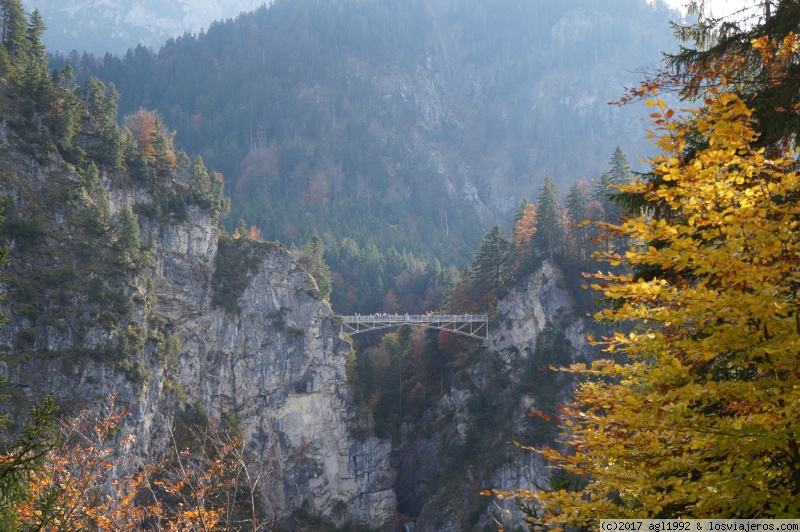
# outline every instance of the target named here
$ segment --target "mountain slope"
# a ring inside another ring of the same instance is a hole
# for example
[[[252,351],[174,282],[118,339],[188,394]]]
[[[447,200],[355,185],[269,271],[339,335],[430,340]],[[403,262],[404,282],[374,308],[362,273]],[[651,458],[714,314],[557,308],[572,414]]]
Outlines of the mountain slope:
[[[9,323],[0,333],[0,349],[8,354],[0,364],[0,394],[14,398],[2,406],[17,421],[28,406],[52,392],[64,412],[115,394],[132,414],[118,436],[134,435],[132,453],[144,463],[160,459],[171,442],[191,438],[188,421],[234,427],[242,435],[254,474],[263,480],[260,491],[265,516],[290,530],[355,525],[370,527],[392,526],[398,509],[427,530],[464,530],[489,521],[477,485],[520,485],[526,477],[542,480],[541,464],[502,444],[510,438],[552,444],[553,428],[525,422],[533,406],[552,413],[557,398],[569,388],[569,382],[544,370],[552,364],[590,355],[581,341],[582,329],[560,273],[549,262],[508,292],[493,320],[489,347],[453,353],[453,374],[447,387],[440,371],[437,385],[409,403],[407,387],[389,388],[382,378],[383,399],[397,400],[396,450],[374,433],[367,405],[357,405],[353,397],[372,397],[357,388],[358,361],[316,283],[282,245],[248,238],[246,229],[234,237],[216,227],[226,208],[221,181],[202,164],[173,149],[172,136],[155,115],[142,110],[119,131],[113,92],[95,79],[78,88],[66,68],[48,77],[42,63],[20,53],[0,73],[0,191],[4,217],[0,232],[13,253],[0,287],[8,293],[0,308],[11,313]],[[389,255],[398,265],[405,257]],[[439,336],[428,336],[434,348]]]
[[[180,130],[175,142],[225,174],[233,200],[233,220],[243,217],[270,237],[300,244],[314,234],[353,238],[361,245],[372,239],[382,251],[391,246],[464,264],[488,223],[508,220],[524,194],[533,197],[546,173],[564,186],[580,177],[600,175],[616,145],[637,156],[649,152],[637,109],[606,105],[620,96],[625,85],[639,82],[635,69],[658,62],[660,51],[674,46],[663,5],[636,0],[554,2],[419,0],[405,2],[285,0],[212,27],[204,34],[168,42],[157,55],[138,48],[121,59],[87,60],[75,66],[80,77],[95,75],[118,86],[125,97],[119,104],[125,113],[142,106],[159,110],[168,124]]]
[[[23,0],[23,4],[28,13],[38,8],[49,31],[44,41],[50,51],[68,53],[73,50],[103,55],[107,52],[121,55],[128,49],[140,44],[157,49],[168,39],[188,33],[196,33],[209,26],[213,21],[230,18],[264,4],[264,0],[56,0]]]
[[[192,435],[187,419],[200,420],[204,429],[228,425],[241,435],[254,476],[259,477],[263,514],[272,521],[290,522],[294,510],[325,517],[340,525],[350,522],[376,527],[387,520],[396,507],[388,458],[389,444],[373,436],[369,419],[358,410],[346,387],[346,366],[351,347],[341,336],[336,319],[312,277],[298,265],[294,255],[279,244],[231,236],[217,227],[226,205],[219,180],[209,174],[199,158],[192,164],[184,153],[176,152],[154,116],[142,112],[135,134],[116,128],[116,108],[106,87],[94,81],[81,89],[72,82],[67,68],[50,77],[30,68],[36,58],[18,53],[0,72],[0,196],[2,203],[1,241],[7,241],[11,258],[0,279],[0,313],[9,312],[9,321],[0,331],[0,362],[2,411],[18,423],[30,406],[52,394],[63,414],[112,396],[131,413],[118,438],[133,437],[131,465],[166,460],[174,441],[188,441]]]

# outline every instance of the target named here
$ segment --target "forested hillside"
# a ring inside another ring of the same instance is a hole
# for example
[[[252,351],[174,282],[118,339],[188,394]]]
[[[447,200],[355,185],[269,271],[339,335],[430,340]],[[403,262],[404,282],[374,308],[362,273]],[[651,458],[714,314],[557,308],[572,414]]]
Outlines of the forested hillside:
[[[316,273],[315,253],[297,257],[278,243],[259,241],[247,232],[230,235],[218,226],[229,207],[220,176],[173,147],[173,135],[157,114],[142,110],[117,121],[116,90],[94,78],[76,85],[70,66],[48,73],[38,11],[26,17],[17,0],[4,3],[0,49],[0,247],[0,529],[5,531],[148,530],[294,530],[294,511],[342,526],[380,527],[396,508],[388,443],[373,437],[369,418],[357,409],[346,386],[346,362],[352,346],[343,339],[323,291],[306,270]]]
[[[214,20],[222,20],[253,9],[268,2],[260,0],[140,0],[135,2],[122,0],[22,0],[23,6],[28,12],[38,8],[49,31],[43,40],[51,52],[87,51],[102,54],[109,52],[116,54],[124,53],[128,48],[141,44],[151,47],[160,47],[168,38],[199,31],[209,26]]]
[[[216,226],[229,207],[220,175],[178,149],[162,115],[145,109],[117,117],[118,89],[93,78],[77,85],[70,65],[47,74],[40,17],[16,9],[4,18],[7,40],[0,45],[0,189],[4,217],[0,233],[8,242],[14,260],[2,264],[8,291],[0,309],[11,312],[0,334],[0,393],[12,397],[0,411],[3,451],[0,457],[0,520],[8,530],[50,530],[44,523],[58,521],[64,529],[137,529],[154,523],[187,530],[391,530],[397,522],[418,522],[421,529],[468,528],[488,523],[487,500],[463,480],[485,486],[503,477],[505,486],[533,467],[505,442],[509,437],[552,443],[553,433],[527,417],[523,405],[532,402],[554,415],[556,393],[571,381],[548,372],[544,364],[587,355],[580,339],[579,309],[573,306],[559,270],[542,258],[580,260],[581,246],[558,201],[554,182],[548,178],[535,197],[541,217],[527,201],[520,206],[511,243],[496,224],[483,239],[464,273],[428,260],[344,239],[328,253],[351,276],[349,284],[324,264],[322,239],[313,236],[298,254],[290,253],[278,243],[260,241],[259,228],[238,223],[232,235]],[[325,297],[347,307],[367,304],[392,312],[450,305],[452,312],[465,312],[464,305],[499,310],[491,323],[495,353],[473,343],[405,328],[393,335],[366,337],[358,354],[344,337]],[[584,181],[577,196],[602,216],[602,181],[593,189]],[[524,358],[514,343],[521,334],[528,346]],[[331,294],[331,278],[346,290]],[[389,289],[381,283],[381,273],[394,282]],[[475,468],[470,459],[474,454],[485,456]],[[514,315],[528,307],[524,321]],[[619,171],[626,174],[622,152]]]
[[[56,57],[55,66],[71,63],[79,80],[93,75],[119,88],[123,115],[144,108],[158,110],[166,123],[179,131],[174,143],[223,173],[233,205],[229,229],[241,218],[260,229],[264,237],[302,246],[314,233],[323,238],[334,272],[349,277],[336,257],[358,247],[358,254],[412,253],[416,259],[464,266],[482,233],[497,220],[507,227],[522,197],[538,189],[547,174],[564,190],[580,177],[598,177],[617,144],[627,153],[644,153],[644,135],[637,110],[606,105],[621,96],[624,85],[638,82],[637,68],[657,64],[661,51],[673,46],[666,7],[639,0],[549,2],[414,0],[408,2],[283,0],[233,20],[215,24],[206,32],[169,41],[157,54],[140,47],[121,57]],[[369,278],[392,288],[395,274],[377,271]]]
[[[283,2],[169,43],[156,55],[140,47],[123,58],[58,57],[47,67],[41,13],[24,14],[19,0],[4,0],[0,37],[0,227],[3,300],[0,306],[0,385],[2,444],[0,456],[0,528],[11,530],[91,529],[376,530],[596,529],[600,518],[793,518],[800,514],[799,288],[800,166],[799,0],[752,0],[739,21],[704,18],[678,32],[689,40],[661,71],[626,92],[625,101],[646,101],[657,151],[646,172],[632,180],[623,114],[590,103],[603,95],[604,59],[649,46],[646,22],[664,10],[631,1],[544,3],[461,1]],[[406,325],[396,332],[347,337],[330,303],[343,312],[489,313],[482,340]],[[230,208],[223,175],[207,168],[224,168],[237,211],[227,230],[217,227]],[[603,272],[582,274],[593,290],[580,290],[579,272],[598,269],[589,256],[603,260]],[[643,25],[617,25],[613,14],[623,9]],[[663,97],[671,92],[694,106],[685,110]],[[303,247],[293,253],[267,235]],[[135,97],[120,100],[119,86]]]

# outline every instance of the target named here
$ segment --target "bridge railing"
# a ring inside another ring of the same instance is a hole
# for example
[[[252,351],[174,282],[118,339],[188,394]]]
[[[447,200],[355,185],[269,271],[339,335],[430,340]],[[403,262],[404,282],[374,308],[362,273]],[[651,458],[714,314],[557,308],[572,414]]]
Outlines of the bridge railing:
[[[425,327],[437,329],[475,338],[481,341],[482,345],[486,345],[488,341],[488,314],[396,314],[380,313],[378,314],[364,315],[342,316],[341,332],[353,335],[393,327],[404,324],[415,324]]]
[[[431,323],[448,322],[484,322],[488,321],[488,315],[484,314],[456,314],[452,315],[406,314],[373,314],[369,315],[364,315],[342,316],[343,323],[383,322]]]

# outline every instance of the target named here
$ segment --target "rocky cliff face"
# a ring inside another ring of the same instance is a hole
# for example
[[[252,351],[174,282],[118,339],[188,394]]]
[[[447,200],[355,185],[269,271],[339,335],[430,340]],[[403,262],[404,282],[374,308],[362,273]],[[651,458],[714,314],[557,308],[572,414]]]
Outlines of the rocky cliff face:
[[[412,529],[445,531],[480,530],[485,526],[513,529],[521,524],[524,516],[514,501],[491,501],[477,492],[487,489],[512,490],[516,488],[534,489],[547,486],[550,472],[537,454],[516,448],[511,441],[534,446],[555,445],[556,422],[529,415],[539,410],[556,418],[557,403],[568,399],[573,383],[568,376],[548,368],[591,358],[592,352],[585,339],[587,325],[569,294],[561,270],[545,261],[541,267],[499,302],[491,325],[488,349],[475,351],[449,391],[415,423],[405,426],[402,440],[395,450],[398,470],[397,492],[400,514],[406,516]]]
[[[375,525],[385,522],[394,512],[393,474],[388,461],[389,443],[371,436],[368,421],[359,416],[347,392],[345,364],[351,347],[340,338],[338,326],[332,325],[330,308],[319,296],[313,280],[297,267],[292,257],[280,246],[271,246],[264,250],[258,270],[238,300],[242,313],[234,316],[220,309],[204,309],[175,324],[185,348],[179,363],[178,380],[183,384],[188,397],[199,398],[209,409],[210,415],[219,418],[229,411],[235,413],[241,424],[249,449],[267,464],[269,476],[261,492],[276,518],[285,517],[286,510],[303,507],[342,522],[348,517],[359,523]]]
[[[90,194],[73,168],[55,159],[37,160],[18,151],[18,139],[3,126],[0,138],[0,195],[5,195],[5,236],[10,238],[12,278],[4,304],[11,320],[0,335],[7,354],[0,369],[9,379],[3,390],[14,397],[15,417],[21,417],[29,404],[52,392],[67,409],[103,399],[113,392],[132,410],[127,430],[134,434],[140,453],[151,460],[167,448],[175,413],[202,404],[211,419],[237,418],[257,474],[267,475],[260,487],[268,516],[279,522],[299,508],[339,524],[352,522],[377,528],[395,513],[394,474],[388,459],[390,444],[373,436],[370,420],[358,411],[348,395],[345,367],[350,350],[311,277],[298,268],[292,255],[278,244],[230,239],[221,247],[215,217],[199,206],[190,204],[182,214],[150,215],[156,199],[151,189],[113,175],[105,175]],[[233,255],[234,274],[242,278],[234,291],[220,281],[218,267],[225,251]],[[124,231],[138,233],[139,244],[124,248]],[[124,217],[138,211],[138,228],[125,228]]]
[[[10,311],[10,322],[0,333],[0,344],[8,354],[0,363],[0,372],[9,379],[0,391],[11,395],[12,416],[20,419],[29,404],[52,392],[66,409],[96,402],[113,393],[132,410],[126,430],[133,434],[140,454],[150,460],[166,450],[177,415],[202,406],[212,420],[237,419],[256,472],[266,475],[260,489],[267,515],[290,530],[295,509],[321,516],[335,524],[356,523],[377,529],[398,514],[418,530],[468,530],[494,520],[517,524],[522,516],[514,506],[494,507],[479,491],[546,484],[548,475],[543,463],[533,454],[515,449],[508,441],[537,445],[553,444],[556,427],[528,414],[537,410],[553,414],[572,386],[567,377],[548,368],[592,355],[583,340],[585,332],[560,270],[547,262],[500,302],[492,323],[488,349],[475,349],[463,362],[448,391],[415,421],[406,423],[396,444],[374,437],[370,420],[352,403],[345,369],[351,349],[312,278],[298,267],[292,255],[279,244],[219,237],[216,218],[198,203],[176,212],[156,210],[158,188],[107,173],[96,186],[88,186],[74,168],[57,159],[24,154],[19,137],[0,125],[0,188],[6,219],[0,230],[12,247],[4,310]],[[174,193],[187,186],[177,175]],[[139,235],[126,245],[126,235]]]
[[[567,342],[570,357],[577,360],[590,358],[590,350],[586,339],[585,322],[579,316],[574,302],[565,289],[565,283],[569,282],[576,283],[576,279],[565,279],[561,271],[550,262],[546,261],[522,284],[514,288],[497,305],[497,326],[490,338],[489,348],[499,354],[507,365],[520,361],[519,353],[534,353],[540,345],[549,340],[543,333],[548,329],[557,328],[562,331]]]

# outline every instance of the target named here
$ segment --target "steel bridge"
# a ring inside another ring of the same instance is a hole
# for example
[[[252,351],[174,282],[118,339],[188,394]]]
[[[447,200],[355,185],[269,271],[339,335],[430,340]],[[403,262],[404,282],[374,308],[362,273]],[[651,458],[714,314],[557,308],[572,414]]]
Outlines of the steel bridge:
[[[342,316],[342,322],[341,331],[351,335],[409,324],[422,326],[468,336],[480,340],[481,345],[486,345],[488,341],[488,315],[484,314],[479,315],[471,314],[460,315],[412,314],[373,314],[367,315]]]

